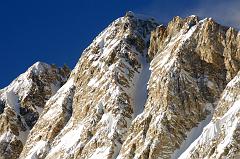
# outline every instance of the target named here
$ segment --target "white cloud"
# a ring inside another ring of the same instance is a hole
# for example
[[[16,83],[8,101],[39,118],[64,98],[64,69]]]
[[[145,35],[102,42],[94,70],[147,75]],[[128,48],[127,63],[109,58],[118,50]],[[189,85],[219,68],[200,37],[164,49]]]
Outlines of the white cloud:
[[[240,1],[238,0],[213,0],[211,1],[203,0],[198,7],[199,8],[192,9],[192,12],[197,15],[201,17],[211,17],[215,19],[218,22],[224,25],[231,26],[236,28],[240,28]]]
[[[219,23],[223,25],[230,26],[240,29],[240,0],[195,0],[191,1],[187,0],[167,0],[169,1],[161,0],[153,0],[146,6],[145,6],[135,12],[140,12],[144,14],[150,15],[158,19],[162,22],[167,22],[170,20],[175,16],[179,16],[184,17],[194,14],[202,18],[208,17],[212,17],[214,19]]]

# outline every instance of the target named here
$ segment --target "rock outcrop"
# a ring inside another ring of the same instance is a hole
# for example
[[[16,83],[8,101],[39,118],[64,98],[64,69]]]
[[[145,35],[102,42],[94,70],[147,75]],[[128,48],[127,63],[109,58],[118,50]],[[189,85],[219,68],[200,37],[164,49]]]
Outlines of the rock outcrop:
[[[0,158],[7,159],[11,159],[18,158],[27,139],[29,132],[33,127],[39,118],[43,109],[45,104],[50,97],[55,94],[60,87],[65,83],[68,78],[70,71],[67,67],[59,68],[53,65],[49,65],[41,62],[37,62],[32,66],[24,73],[22,74],[16,79],[7,87],[0,91],[0,154]]]
[[[181,158],[191,159],[194,158],[232,158],[236,159],[240,157],[240,149],[239,145],[240,139],[240,120],[239,116],[240,110],[240,97],[239,93],[240,87],[240,74],[238,73],[228,84],[222,94],[214,113],[213,118],[209,124],[205,127],[202,133],[192,144],[180,157]]]

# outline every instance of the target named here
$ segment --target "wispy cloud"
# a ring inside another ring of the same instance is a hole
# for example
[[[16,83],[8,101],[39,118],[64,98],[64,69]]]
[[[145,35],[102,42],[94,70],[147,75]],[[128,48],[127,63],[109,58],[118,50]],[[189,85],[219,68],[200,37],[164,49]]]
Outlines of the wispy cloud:
[[[232,26],[239,29],[240,27],[240,1],[238,0],[228,0],[230,1],[224,0],[211,0],[213,1],[206,0],[202,0],[198,7],[191,10],[193,13],[202,17],[212,17],[219,22],[223,24],[228,26]]]
[[[192,0],[194,1],[186,0],[154,0],[150,1],[148,6],[145,6],[137,11],[137,12],[141,12],[155,17],[161,21],[162,22],[167,22],[175,16],[181,16],[183,17],[194,14],[200,16],[201,18],[210,17],[214,18],[216,21],[224,25],[229,26],[231,26],[240,29],[240,0]]]
[[[139,8],[135,11],[137,12],[155,17],[156,18],[160,21],[166,23],[176,16],[183,16],[188,15],[187,13],[189,9],[189,8],[186,7],[189,2],[189,0],[149,0],[147,4],[141,8]]]

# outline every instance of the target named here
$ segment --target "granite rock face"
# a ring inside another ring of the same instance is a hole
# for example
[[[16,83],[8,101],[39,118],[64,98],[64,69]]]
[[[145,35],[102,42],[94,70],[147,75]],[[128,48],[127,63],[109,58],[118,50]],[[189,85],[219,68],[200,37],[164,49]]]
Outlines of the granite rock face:
[[[240,34],[234,28],[222,26],[210,18],[200,20],[197,16],[191,16],[184,18],[176,17],[165,26],[148,17],[128,12],[125,16],[116,20],[94,39],[91,45],[84,50],[80,59],[66,82],[69,72],[66,68],[50,73],[52,81],[46,80],[45,87],[47,91],[40,89],[35,89],[34,93],[27,91],[19,95],[17,90],[13,93],[6,88],[11,88],[11,85],[0,91],[0,113],[5,114],[9,108],[12,114],[6,115],[9,119],[3,119],[0,139],[11,146],[11,151],[3,147],[0,153],[5,159],[9,153],[14,158],[28,159],[33,158],[42,159],[83,158],[124,159],[191,158],[239,158],[240,153],[239,123],[240,98],[239,94],[240,42]],[[15,126],[6,126],[13,122]],[[23,134],[25,127],[27,136]],[[22,102],[16,102],[16,97]],[[49,87],[54,83],[55,87]],[[21,134],[25,139],[20,138]]]
[[[198,20],[197,16],[191,16],[184,19],[176,17],[169,23],[167,27],[159,26],[156,30],[152,32],[150,48],[148,52],[151,59],[151,75],[148,87],[149,92],[147,101],[143,113],[138,116],[132,123],[127,138],[122,147],[120,154],[118,158],[145,158],[178,158],[181,153],[192,143],[202,130],[203,126],[209,122],[220,97],[227,84],[237,73],[239,69],[239,57],[236,52],[239,46],[234,44],[238,43],[237,32],[230,28],[223,27],[215,22],[211,19]],[[234,50],[228,47],[234,45]],[[231,38],[232,35],[236,38]]]
[[[65,83],[68,78],[70,71],[67,67],[59,68],[53,65],[49,65],[41,62],[37,62],[32,66],[24,73],[22,74],[16,79],[7,87],[0,91],[0,134],[0,158],[7,159],[11,159],[18,158],[27,139],[29,132],[33,127],[39,118],[47,100]]]
[[[240,157],[240,149],[239,145],[240,137],[240,128],[239,130],[240,123],[239,119],[240,107],[240,98],[239,94],[240,84],[240,76],[239,72],[227,85],[225,89],[222,94],[214,113],[211,121],[204,129],[202,133],[194,142],[179,158],[232,158],[236,159]]]

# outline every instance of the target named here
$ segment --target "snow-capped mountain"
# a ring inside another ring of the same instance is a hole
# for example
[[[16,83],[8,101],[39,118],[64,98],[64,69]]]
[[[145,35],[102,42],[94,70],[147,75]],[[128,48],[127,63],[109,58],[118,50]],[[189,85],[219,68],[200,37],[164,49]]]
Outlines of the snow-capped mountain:
[[[37,62],[32,66],[24,73],[17,78],[7,87],[1,90],[0,91],[0,154],[0,158],[18,158],[26,142],[29,132],[34,126],[43,110],[48,99],[56,93],[61,86],[65,83],[68,78],[70,71],[67,67],[59,68],[53,65],[49,65],[41,62]]]
[[[162,158],[166,159],[187,158],[240,158],[239,116],[240,110],[239,80],[240,76],[238,72],[240,67],[240,34],[234,28],[222,26],[210,18],[200,20],[197,16],[193,15],[185,18],[176,17],[165,26],[149,17],[128,12],[125,16],[116,20],[94,39],[91,45],[84,50],[80,59],[71,73],[66,67],[61,69],[42,63],[36,63],[4,89],[0,90],[0,158],[41,159],[68,159],[73,158],[78,159],[82,158],[87,159],[123,159],[127,158],[142,159],[148,159]]]

